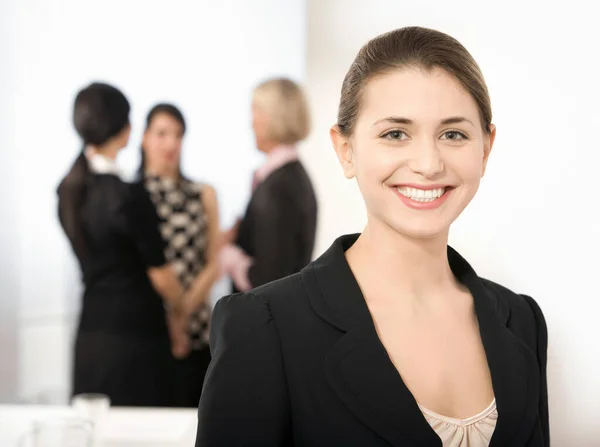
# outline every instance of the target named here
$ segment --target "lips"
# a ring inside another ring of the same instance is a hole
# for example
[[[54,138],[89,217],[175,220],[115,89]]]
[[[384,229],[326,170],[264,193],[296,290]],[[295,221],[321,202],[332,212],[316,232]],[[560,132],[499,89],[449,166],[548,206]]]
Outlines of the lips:
[[[446,191],[446,187],[442,187],[431,189],[422,189],[406,186],[400,186],[396,188],[400,194],[410,199],[421,202],[430,202],[440,198]]]
[[[443,204],[454,188],[448,185],[394,185],[392,188],[405,205],[411,208],[418,209],[435,209]]]

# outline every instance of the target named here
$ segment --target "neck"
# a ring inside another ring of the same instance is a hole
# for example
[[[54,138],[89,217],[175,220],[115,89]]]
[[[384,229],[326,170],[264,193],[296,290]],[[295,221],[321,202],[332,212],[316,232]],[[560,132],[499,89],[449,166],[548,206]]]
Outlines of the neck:
[[[122,148],[117,144],[113,142],[109,142],[103,145],[88,145],[87,149],[92,155],[97,154],[101,155],[108,158],[112,160],[116,160],[117,155]]]
[[[179,170],[176,168],[164,167],[166,166],[154,167],[151,166],[146,169],[146,172],[151,174],[156,175],[162,178],[168,178],[172,180],[179,180],[180,176]]]
[[[455,279],[449,265],[447,253],[448,232],[431,239],[417,239],[402,235],[383,223],[370,221],[364,231],[356,242],[347,252],[348,261],[359,282],[364,281],[366,286],[375,285],[377,298],[394,300],[400,296],[413,301],[427,300],[433,297],[440,296],[440,292],[455,284]]]

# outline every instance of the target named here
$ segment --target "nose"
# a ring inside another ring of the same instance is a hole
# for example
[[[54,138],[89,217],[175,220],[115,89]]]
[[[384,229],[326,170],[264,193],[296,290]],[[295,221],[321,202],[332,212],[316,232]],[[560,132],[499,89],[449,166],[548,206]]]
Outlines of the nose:
[[[412,171],[421,175],[426,178],[432,178],[444,171],[445,168],[440,151],[435,142],[428,142],[425,144],[415,145],[410,158],[408,165]]]

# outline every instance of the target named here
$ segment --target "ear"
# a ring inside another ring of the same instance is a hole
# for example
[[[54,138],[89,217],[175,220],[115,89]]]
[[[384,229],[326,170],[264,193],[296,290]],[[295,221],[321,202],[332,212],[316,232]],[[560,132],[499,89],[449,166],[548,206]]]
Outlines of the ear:
[[[481,177],[483,177],[486,171],[487,163],[495,140],[496,134],[496,127],[494,124],[490,124],[490,130],[489,134],[485,134],[484,143],[484,147],[483,164],[482,168]]]
[[[350,179],[355,176],[352,147],[348,138],[342,134],[338,126],[334,125],[330,130],[330,137],[335,151],[346,178]]]

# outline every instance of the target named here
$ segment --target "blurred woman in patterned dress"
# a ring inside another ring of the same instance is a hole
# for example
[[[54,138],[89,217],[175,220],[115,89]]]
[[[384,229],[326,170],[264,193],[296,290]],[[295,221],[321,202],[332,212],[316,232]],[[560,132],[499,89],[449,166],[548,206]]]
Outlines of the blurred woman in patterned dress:
[[[215,190],[211,186],[194,182],[182,175],[180,167],[181,147],[186,128],[184,117],[180,110],[171,104],[157,104],[148,113],[142,147],[142,161],[139,173],[156,207],[160,222],[160,230],[167,244],[165,255],[174,267],[186,292],[183,321],[188,327],[190,353],[173,359],[175,372],[175,389],[173,405],[179,407],[198,407],[204,376],[210,362],[210,352],[208,344],[208,335],[211,310],[209,295],[218,274],[216,258],[219,235],[219,224],[218,207]]]

